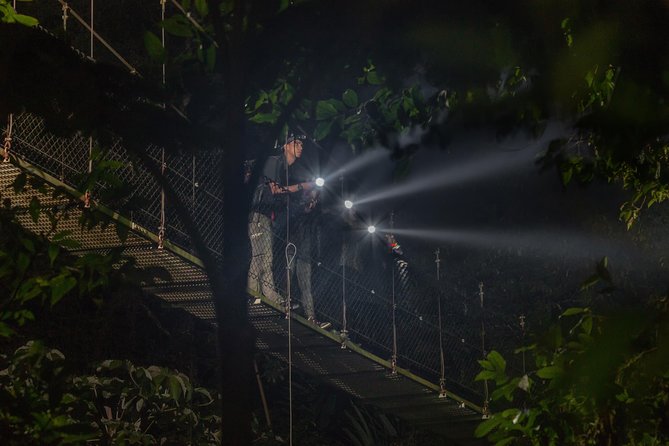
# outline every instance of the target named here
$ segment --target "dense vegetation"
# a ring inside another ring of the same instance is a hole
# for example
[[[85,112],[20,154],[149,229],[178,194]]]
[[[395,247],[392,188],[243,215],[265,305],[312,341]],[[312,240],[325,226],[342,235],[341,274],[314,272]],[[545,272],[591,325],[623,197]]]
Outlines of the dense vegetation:
[[[223,146],[225,190],[244,190],[237,171],[245,158],[266,156],[266,150],[253,150],[245,135],[259,135],[266,148],[288,128],[303,127],[323,143],[343,142],[357,152],[377,143],[390,149],[405,169],[413,153],[425,146],[446,146],[454,137],[473,129],[494,128],[500,138],[518,131],[540,136],[549,121],[561,121],[568,130],[548,146],[541,164],[556,169],[564,185],[604,178],[630,193],[621,203],[620,218],[629,227],[643,217],[643,210],[669,198],[667,130],[669,126],[669,34],[666,1],[546,1],[537,3],[472,1],[456,4],[426,0],[414,2],[257,1],[184,1],[180,4],[199,25],[176,9],[159,25],[146,16],[132,17],[148,30],[143,39],[155,63],[168,62],[168,89],[149,79],[139,80],[109,67],[91,64],[74,55],[64,43],[22,26],[35,24],[28,16],[16,15],[7,0],[0,0],[0,84],[7,97],[0,105],[0,120],[21,109],[40,115],[58,135],[80,131],[104,141],[114,134],[133,142],[128,147],[140,160],[147,144],[158,143],[173,151]],[[532,346],[537,371],[515,379],[504,375],[504,362],[496,354],[487,359],[485,376],[502,386],[496,397],[524,401],[482,424],[479,435],[493,429],[495,442],[528,441],[570,444],[604,441],[610,444],[659,444],[666,441],[666,352],[662,355],[664,300],[643,310],[648,319],[636,317],[637,311],[598,317],[585,310],[571,334],[582,338]],[[128,258],[68,257],[68,234],[26,235],[9,216],[4,224],[15,237],[4,238],[2,279],[4,291],[2,334],[10,337],[35,316],[34,305],[56,305],[68,295],[80,295],[99,303],[105,285],[135,282]],[[200,243],[199,247],[216,296],[234,296],[216,299],[220,342],[223,443],[236,444],[250,442],[252,379],[253,339],[245,314],[244,244],[227,243],[222,276]],[[247,195],[225,196],[226,238],[231,239],[245,233]],[[35,342],[18,351],[12,371],[46,357],[57,371],[63,356]],[[161,370],[107,363],[110,374],[141,370],[149,381],[186,383],[182,376]],[[168,101],[191,119],[189,124],[158,105]],[[566,426],[549,416],[553,407],[572,417]],[[162,27],[172,38],[172,48],[164,49],[156,31]],[[82,378],[61,380],[69,391],[87,380]],[[609,321],[627,329],[616,336],[609,335]],[[405,143],[402,136],[416,130],[421,138]],[[30,395],[35,389],[7,384],[21,394]],[[602,363],[580,361],[599,351]],[[72,422],[64,413],[56,415],[61,426]],[[594,373],[604,365],[610,367],[605,378]],[[49,413],[41,400],[33,413]],[[42,427],[44,416],[24,422]],[[125,281],[113,279],[109,274],[129,274]],[[605,344],[612,339],[627,339],[624,345]],[[82,413],[93,408],[70,401]],[[66,435],[95,435],[81,430]],[[584,370],[583,381],[570,380]],[[603,391],[591,383],[609,384]],[[39,201],[30,210],[39,214]],[[67,392],[55,394],[59,403]],[[643,423],[639,413],[651,414]],[[110,268],[117,261],[125,267]]]

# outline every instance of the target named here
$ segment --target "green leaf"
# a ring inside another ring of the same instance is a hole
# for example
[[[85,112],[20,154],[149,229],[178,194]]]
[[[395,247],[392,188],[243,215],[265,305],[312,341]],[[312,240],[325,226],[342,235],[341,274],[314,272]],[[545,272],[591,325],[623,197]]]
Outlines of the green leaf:
[[[319,122],[314,132],[314,139],[318,141],[323,139],[328,136],[331,130],[334,121],[323,121]]]
[[[170,393],[175,402],[179,403],[178,402],[181,398],[182,393],[184,389],[184,385],[180,377],[172,374],[169,378],[169,383]]]
[[[567,168],[563,168],[561,172],[561,176],[563,184],[565,185],[569,184],[573,176],[574,169],[571,167]]]
[[[497,375],[498,374],[494,371],[488,370],[483,370],[485,371],[481,371],[475,378],[475,381],[490,380],[494,379]]]
[[[165,63],[166,59],[166,51],[162,44],[161,39],[153,33],[147,30],[144,34],[144,45],[147,52],[150,58],[155,62],[160,64]]]
[[[351,108],[357,107],[358,103],[358,98],[357,94],[354,90],[348,89],[342,94],[342,99],[345,105]]]
[[[61,274],[50,281],[51,289],[51,304],[52,306],[59,302],[66,293],[76,286],[77,282],[74,278],[70,276],[66,276]]]
[[[597,273],[600,277],[602,279],[610,283],[612,279],[610,273],[608,269],[608,257],[604,256],[598,264],[597,267]]]
[[[50,266],[54,266],[53,265],[59,253],[60,249],[58,245],[54,243],[50,243],[48,247],[48,255],[50,263]]]
[[[193,32],[191,26],[186,17],[182,15],[176,15],[164,20],[161,24],[165,31],[172,35],[179,37],[193,37]]]
[[[30,258],[24,252],[20,252],[18,255],[17,260],[17,268],[19,273],[26,271],[26,270],[30,264]]]
[[[14,181],[12,186],[15,193],[17,193],[22,192],[25,188],[27,181],[27,176],[25,172],[23,172],[18,175],[17,176]]]
[[[558,366],[548,366],[538,370],[536,372],[539,377],[545,379],[553,379],[558,377],[563,374],[563,369]]]
[[[216,47],[212,45],[210,45],[207,49],[205,53],[205,65],[208,72],[213,72],[216,64]]]
[[[39,24],[39,22],[36,18],[29,16],[21,14],[14,14],[13,17],[15,21],[21,24],[29,27],[33,27]]]
[[[506,368],[506,362],[499,352],[492,350],[487,356],[487,358],[496,370],[499,371],[504,372]]]
[[[41,204],[38,198],[36,197],[32,197],[32,198],[29,205],[29,213],[33,221],[33,222],[37,223],[38,222],[41,211]]]
[[[28,238],[21,238],[20,240],[22,245],[26,248],[26,250],[33,254],[35,253],[35,246],[33,241]]]
[[[596,274],[595,274],[593,275],[592,275],[584,281],[581,285],[581,290],[586,290],[590,288],[596,284],[600,281],[600,277]]]
[[[508,401],[512,401],[514,392],[518,387],[521,378],[515,378],[497,388],[491,395],[491,400],[495,401],[503,397]],[[496,381],[497,386],[505,382]]]
[[[587,312],[589,312],[589,309],[585,308],[575,307],[571,307],[566,310],[562,313],[560,317],[566,317],[574,315],[581,314]]]
[[[498,416],[492,415],[489,419],[484,421],[478,425],[474,433],[476,438],[480,438],[484,437],[500,424],[504,420]]]
[[[584,332],[589,335],[592,331],[593,323],[593,319],[591,316],[587,316],[582,319],[582,325],[581,323]]]
[[[258,113],[249,119],[249,121],[259,124],[268,123],[272,124],[276,123],[278,116],[278,112],[274,112],[270,113]]]
[[[374,85],[378,85],[382,83],[383,81],[376,71],[369,71],[367,74],[366,79],[369,84]]]
[[[338,112],[334,105],[326,101],[318,101],[316,108],[316,120],[328,120],[333,118],[337,116]]]
[[[125,243],[129,234],[130,230],[128,226],[119,223],[119,224],[114,225],[116,226],[116,233],[122,243]]]
[[[324,101],[333,106],[338,113],[343,113],[347,110],[343,102],[339,100],[333,98]]]
[[[195,7],[199,15],[203,18],[207,16],[209,12],[207,1],[208,0],[195,0]]]
[[[6,323],[2,322],[0,322],[0,337],[8,338],[15,334],[15,331],[10,328]]]

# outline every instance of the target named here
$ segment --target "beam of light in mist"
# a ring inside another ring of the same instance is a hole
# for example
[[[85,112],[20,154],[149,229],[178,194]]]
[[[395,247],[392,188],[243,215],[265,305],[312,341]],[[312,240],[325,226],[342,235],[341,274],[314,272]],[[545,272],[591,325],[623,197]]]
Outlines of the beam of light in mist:
[[[466,182],[485,178],[505,171],[509,171],[523,164],[527,165],[534,159],[535,153],[528,150],[513,152],[506,152],[480,159],[470,160],[463,163],[452,164],[439,171],[409,179],[405,182],[393,185],[371,194],[356,199],[356,205],[409,195],[454,185],[459,185]]]
[[[373,164],[384,158],[389,158],[390,154],[388,150],[384,149],[374,149],[366,152],[361,155],[355,157],[350,161],[340,167],[334,172],[325,177],[325,181],[329,181],[333,179],[336,179],[344,175],[349,175],[363,168]]]
[[[415,238],[427,241],[432,241],[485,249],[499,249],[518,254],[537,254],[547,258],[563,258],[589,260],[607,256],[621,259],[638,258],[645,257],[638,248],[623,240],[611,240],[591,235],[546,230],[515,233],[500,231],[481,231],[450,229],[401,229],[385,230],[379,229],[379,232],[391,232],[398,236]]]

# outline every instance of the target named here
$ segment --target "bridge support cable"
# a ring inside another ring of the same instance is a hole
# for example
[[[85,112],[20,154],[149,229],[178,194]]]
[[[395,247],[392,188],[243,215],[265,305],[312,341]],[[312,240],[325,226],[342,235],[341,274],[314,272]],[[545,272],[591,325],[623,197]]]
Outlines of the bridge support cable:
[[[160,173],[163,179],[161,183],[160,198],[160,221],[158,229],[158,249],[163,249],[164,245],[166,230],[165,196],[165,191],[164,184],[166,168],[167,166],[165,160],[165,149],[161,147],[161,154]],[[165,86],[166,82],[166,62],[163,60],[162,67],[162,85]],[[161,10],[161,23],[165,21],[165,0],[160,0]],[[165,31],[164,27],[161,27],[161,43],[164,51],[165,49]],[[165,104],[163,104],[163,109],[165,108]]]
[[[292,289],[291,287],[292,265],[297,255],[297,246],[291,242],[290,231],[290,194],[286,193],[286,244],[285,248],[286,268],[286,300],[285,309],[288,328],[288,355],[289,399],[289,446],[293,446],[293,378],[292,374],[293,370],[292,329]],[[285,185],[289,186],[289,166],[286,158],[285,167]],[[287,128],[284,140],[284,148],[288,143],[288,130]],[[286,156],[285,151],[282,156]]]
[[[94,0],[90,0],[90,24],[88,28],[90,32],[90,42],[89,55],[90,59],[94,61],[94,16]],[[93,140],[92,136],[89,136],[88,167],[88,173],[89,177],[92,173],[93,153]],[[87,189],[84,196],[84,208],[90,208],[91,202],[91,193],[90,189]]]
[[[114,55],[132,74],[141,76],[134,66],[133,66],[101,36],[96,32],[92,26],[92,20],[90,25],[64,0],[58,0],[63,8],[64,14],[63,20],[65,21],[68,14],[74,18],[83,26],[88,30],[91,36],[91,50],[92,48],[94,39],[98,41]],[[91,16],[93,13],[93,9],[91,6]],[[93,0],[91,0],[92,4]]]
[[[63,30],[66,34],[67,30],[67,24],[69,16],[68,14],[69,8],[70,10],[69,4],[65,3],[66,2],[61,2],[62,16],[61,15],[62,20]]]
[[[10,162],[10,154],[12,143],[13,119],[13,114],[9,113],[8,120],[7,129],[5,135],[3,147],[3,162]],[[16,0],[13,0],[13,7],[16,11]]]
[[[397,360],[398,356],[397,339],[397,332],[396,315],[397,305],[396,298],[395,275],[395,263],[393,258],[392,260],[393,262],[391,270],[392,270],[392,285],[391,283],[392,291],[392,325],[393,341],[391,361],[391,366],[392,374],[397,374]],[[391,212],[390,217],[390,223],[391,231],[394,229],[394,212]],[[394,236],[391,232],[391,235],[394,239]]]
[[[483,282],[479,282],[479,294],[481,314],[481,339],[482,359],[485,359],[486,355],[487,355],[485,339],[485,324],[484,301],[484,286]],[[483,415],[484,419],[489,417],[490,413],[489,406],[489,390],[488,381],[486,378],[483,383],[484,388],[484,392]]]
[[[447,395],[447,392],[445,384],[445,359],[443,343],[443,329],[442,318],[441,295],[440,289],[438,289],[436,294],[437,296],[438,324],[440,360],[439,397],[444,399]],[[440,256],[440,250],[438,247],[435,252],[436,275],[437,283],[440,283],[440,265],[441,261]]]
[[[342,329],[340,330],[341,346],[342,349],[346,349],[346,342],[348,339],[347,314],[346,295],[346,272],[347,260],[349,248],[348,231],[342,231],[342,250],[341,254],[342,276]],[[341,200],[345,199],[346,195],[345,182],[344,176],[340,176],[341,188]]]

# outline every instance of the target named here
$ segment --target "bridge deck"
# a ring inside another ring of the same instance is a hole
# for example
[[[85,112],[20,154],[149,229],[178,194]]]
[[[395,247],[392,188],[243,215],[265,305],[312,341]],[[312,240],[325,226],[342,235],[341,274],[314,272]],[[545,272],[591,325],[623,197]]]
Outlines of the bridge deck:
[[[293,348],[292,361],[296,367],[349,394],[364,403],[368,403],[399,416],[415,425],[428,428],[456,442],[465,441],[471,443],[473,429],[481,417],[479,407],[452,394],[440,399],[437,386],[402,368],[392,374],[389,361],[367,351],[359,345],[341,338],[337,332],[323,330],[309,324],[300,315],[293,315],[290,333]],[[131,229],[123,244],[114,225],[89,231],[81,230],[77,218],[81,212],[81,206],[73,209],[72,218],[60,222],[57,231],[70,230],[80,242],[82,251],[109,249],[123,245],[126,253],[132,255],[141,267],[161,266],[170,273],[171,279],[159,281],[148,291],[170,303],[184,309],[197,317],[214,323],[215,315],[207,279],[198,259],[180,248],[167,243],[165,249],[156,249],[156,234],[99,205],[99,210],[105,213],[117,223]],[[289,322],[280,310],[262,298],[262,304],[249,304],[249,316],[258,333],[256,348],[283,360],[288,361]],[[15,194],[11,185],[22,170],[43,178],[47,183],[69,191],[74,196],[80,196],[75,190],[16,156],[11,163],[0,163],[0,185],[3,199],[10,198],[15,205],[28,206],[31,195],[27,193]],[[36,224],[27,214],[20,218],[23,225],[37,232],[45,231],[50,223],[43,215]],[[56,198],[44,197],[43,205],[65,205],[72,200],[66,197]]]

